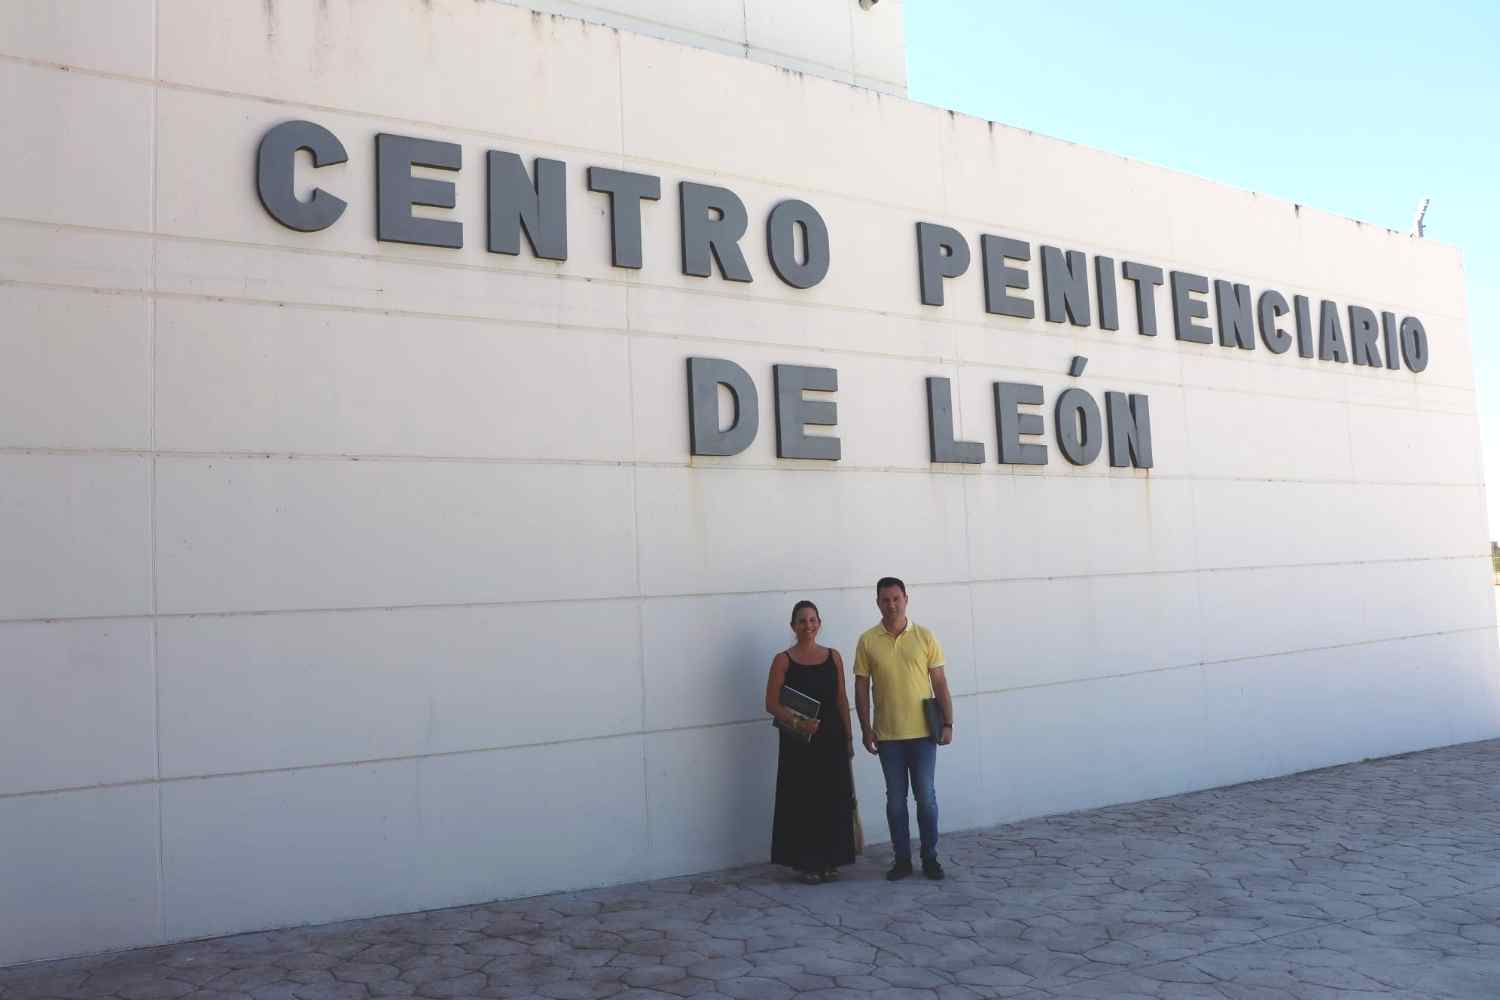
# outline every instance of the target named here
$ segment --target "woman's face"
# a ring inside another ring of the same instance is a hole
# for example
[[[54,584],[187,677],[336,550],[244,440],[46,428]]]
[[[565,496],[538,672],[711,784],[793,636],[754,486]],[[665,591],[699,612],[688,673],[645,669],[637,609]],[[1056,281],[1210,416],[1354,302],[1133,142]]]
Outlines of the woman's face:
[[[821,627],[821,621],[816,611],[810,608],[802,608],[797,611],[792,623],[793,631],[799,640],[805,639],[810,640],[815,639]]]

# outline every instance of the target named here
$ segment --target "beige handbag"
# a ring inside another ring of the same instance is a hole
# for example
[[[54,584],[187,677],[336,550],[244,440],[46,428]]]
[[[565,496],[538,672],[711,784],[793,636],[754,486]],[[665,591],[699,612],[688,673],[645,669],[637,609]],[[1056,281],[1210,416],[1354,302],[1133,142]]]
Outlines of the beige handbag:
[[[854,779],[852,769],[852,757],[849,763],[850,771],[853,837],[854,852],[856,856],[861,855],[864,850],[864,840],[857,796],[854,795]]]

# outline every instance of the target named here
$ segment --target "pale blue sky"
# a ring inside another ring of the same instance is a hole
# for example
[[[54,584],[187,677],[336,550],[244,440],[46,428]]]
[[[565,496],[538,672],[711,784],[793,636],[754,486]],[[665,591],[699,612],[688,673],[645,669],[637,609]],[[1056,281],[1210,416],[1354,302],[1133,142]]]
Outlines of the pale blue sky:
[[[910,96],[916,100],[1033,130],[1406,232],[1420,198],[1431,197],[1426,236],[1463,249],[1467,279],[1469,327],[1476,358],[1481,431],[1485,442],[1491,537],[1500,539],[1500,340],[1495,319],[1500,299],[1500,2],[1259,2],[1247,5],[1162,2],[1135,4],[1086,0],[1065,4],[992,0],[905,0]]]

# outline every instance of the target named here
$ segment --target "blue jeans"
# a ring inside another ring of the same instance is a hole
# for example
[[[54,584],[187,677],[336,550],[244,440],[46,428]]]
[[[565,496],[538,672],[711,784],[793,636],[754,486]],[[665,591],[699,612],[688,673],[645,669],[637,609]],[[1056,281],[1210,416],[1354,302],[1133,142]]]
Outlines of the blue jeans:
[[[930,739],[918,738],[905,740],[882,740],[878,742],[879,756],[886,782],[887,796],[886,811],[895,857],[898,861],[911,859],[911,850],[907,801],[908,789],[908,774],[915,794],[922,860],[935,859],[938,839],[938,809],[935,792],[935,769],[937,745]]]

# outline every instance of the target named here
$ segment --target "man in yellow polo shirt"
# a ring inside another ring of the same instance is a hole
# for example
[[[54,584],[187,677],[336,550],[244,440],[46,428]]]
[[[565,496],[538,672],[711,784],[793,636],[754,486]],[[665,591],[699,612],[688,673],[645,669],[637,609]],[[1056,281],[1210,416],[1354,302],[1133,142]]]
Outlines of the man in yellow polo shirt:
[[[887,816],[896,861],[886,877],[893,882],[913,873],[907,804],[908,778],[916,799],[923,873],[930,879],[942,879],[945,875],[936,855],[938,836],[938,810],[935,792],[936,747],[952,742],[953,707],[944,672],[945,660],[941,645],[931,631],[909,621],[906,615],[908,597],[902,580],[886,576],[877,582],[876,597],[882,620],[859,637],[855,655],[856,705],[866,750],[879,755],[887,786]],[[941,711],[941,729],[934,742],[922,709],[922,701],[935,696]],[[871,724],[871,683],[874,687],[875,717]]]

